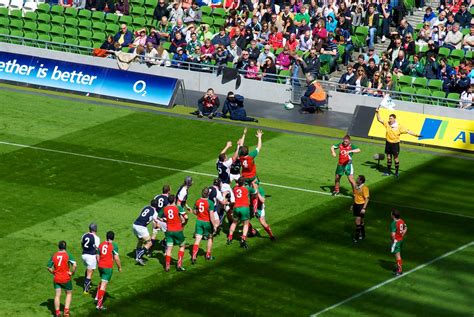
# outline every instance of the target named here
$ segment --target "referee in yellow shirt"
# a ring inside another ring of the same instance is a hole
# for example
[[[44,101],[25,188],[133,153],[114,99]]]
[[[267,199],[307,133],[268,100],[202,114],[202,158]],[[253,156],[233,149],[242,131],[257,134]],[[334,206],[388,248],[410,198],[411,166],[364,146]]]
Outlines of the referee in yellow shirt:
[[[353,214],[355,218],[356,232],[354,237],[353,242],[356,243],[360,240],[365,239],[365,224],[364,219],[366,210],[369,200],[369,190],[365,183],[365,176],[359,175],[356,181],[356,185],[353,190],[354,198],[354,202],[352,208]]]
[[[382,175],[387,176],[391,175],[392,159],[392,155],[395,162],[395,176],[398,177],[399,169],[400,134],[408,134],[416,137],[420,137],[420,135],[414,133],[402,126],[398,124],[395,114],[390,114],[388,121],[384,121],[381,117],[379,113],[379,108],[376,109],[377,120],[385,126],[386,130],[386,138],[385,153],[387,156],[387,171]]]

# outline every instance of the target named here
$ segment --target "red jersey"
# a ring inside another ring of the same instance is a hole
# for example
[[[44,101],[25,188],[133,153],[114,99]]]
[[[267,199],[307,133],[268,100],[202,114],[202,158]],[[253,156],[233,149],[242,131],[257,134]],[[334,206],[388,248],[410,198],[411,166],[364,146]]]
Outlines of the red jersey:
[[[174,205],[172,206],[168,206],[164,208],[164,214],[166,218],[167,222],[167,231],[182,231],[183,229],[182,223],[180,215],[186,214],[185,213],[185,211],[179,206]]]
[[[245,186],[238,186],[238,185],[233,188],[233,192],[235,197],[235,201],[234,208],[245,207],[249,208],[250,204],[249,191],[249,187]]]
[[[210,222],[210,212],[214,210],[214,205],[209,199],[205,198],[201,198],[196,201],[195,206],[195,210],[197,210],[197,220],[208,222]]]
[[[396,220],[392,221],[391,226],[391,232],[394,233],[395,233],[395,237],[396,241],[402,241],[404,237],[404,233],[403,235],[402,232],[405,233],[407,229],[406,223],[401,219]]]
[[[55,253],[51,258],[48,264],[49,269],[54,267],[53,275],[54,273],[54,283],[66,283],[70,281],[71,277],[69,274],[70,270],[69,269],[69,264],[76,264],[73,258],[67,251],[63,250]]]
[[[241,163],[242,167],[242,177],[249,179],[257,176],[256,168],[255,159],[258,154],[258,150],[255,150],[245,156],[240,156],[239,159]]]
[[[341,165],[346,165],[352,163],[352,157],[353,153],[348,153],[348,151],[356,149],[358,149],[358,147],[349,143],[346,147],[341,141],[341,143],[333,145],[333,147],[339,150],[339,159],[338,164]]]
[[[114,264],[114,255],[118,255],[118,247],[116,243],[112,242],[104,241],[99,245],[98,252],[99,256],[98,267],[101,268],[113,268]]]

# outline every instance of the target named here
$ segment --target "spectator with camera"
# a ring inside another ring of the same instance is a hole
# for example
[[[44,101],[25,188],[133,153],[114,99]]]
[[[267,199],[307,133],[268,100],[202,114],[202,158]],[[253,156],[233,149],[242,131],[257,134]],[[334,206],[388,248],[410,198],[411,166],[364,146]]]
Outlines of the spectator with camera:
[[[232,92],[228,92],[222,111],[222,116],[227,119],[228,112],[231,120],[246,121],[257,122],[259,121],[254,118],[248,117],[245,109],[244,108],[244,97],[240,95],[237,95]]]
[[[217,95],[215,95],[213,88],[209,88],[206,92],[206,94],[199,99],[198,102],[198,110],[197,117],[199,118],[203,118],[201,117],[206,116],[210,119],[211,119],[216,116],[217,112],[218,109],[220,105],[220,101]]]

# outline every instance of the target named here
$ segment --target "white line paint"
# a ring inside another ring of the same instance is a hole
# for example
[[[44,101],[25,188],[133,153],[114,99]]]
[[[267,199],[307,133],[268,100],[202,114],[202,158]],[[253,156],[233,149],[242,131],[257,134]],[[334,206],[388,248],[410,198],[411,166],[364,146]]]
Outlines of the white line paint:
[[[216,175],[189,170],[185,170],[174,168],[156,165],[116,159],[85,154],[73,152],[52,149],[22,144],[0,141],[0,144],[17,147],[31,149],[48,152],[81,157],[112,162],[139,166],[170,171],[210,177],[216,177]],[[262,184],[267,186],[303,192],[311,193],[328,196],[331,196],[331,193],[308,189],[262,182]],[[474,219],[474,216],[465,215],[443,211],[439,211],[403,205],[397,204],[397,206],[411,209],[437,213],[450,215],[465,218]],[[391,203],[373,200],[373,202],[388,205],[394,205]],[[337,198],[353,199],[351,196],[338,195]]]
[[[400,276],[394,277],[383,282],[379,284],[373,286],[346,299],[309,316],[314,317],[319,316],[327,312],[347,303],[362,296],[386,285],[397,280],[415,272],[443,259],[452,255],[469,247],[474,245],[474,241],[470,242],[454,250],[448,252],[438,257],[416,267]]]

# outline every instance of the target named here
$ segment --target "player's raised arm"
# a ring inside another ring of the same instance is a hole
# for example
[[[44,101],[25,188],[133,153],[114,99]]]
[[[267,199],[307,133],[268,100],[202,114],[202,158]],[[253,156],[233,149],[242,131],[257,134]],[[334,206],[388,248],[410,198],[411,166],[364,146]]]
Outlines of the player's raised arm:
[[[259,152],[262,146],[262,138],[263,132],[262,130],[258,130],[256,134],[256,136],[258,140],[257,147],[257,149]]]
[[[226,144],[226,145],[222,151],[221,150],[220,154],[226,154],[227,150],[232,147],[232,142],[230,141],[229,140]]]
[[[383,124],[384,122],[380,115],[379,110],[380,107],[376,107],[378,108],[375,110],[377,118],[378,121]]]

